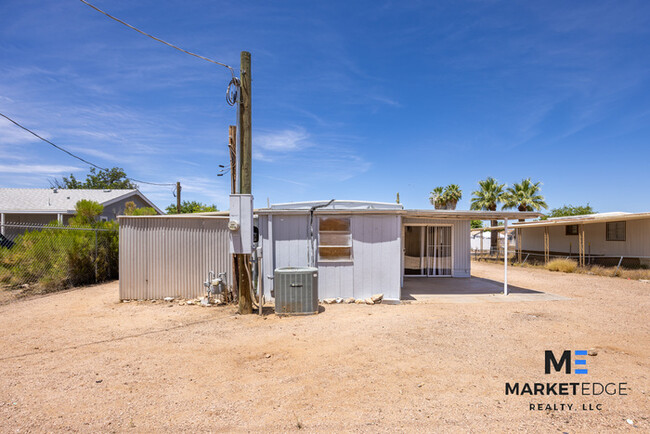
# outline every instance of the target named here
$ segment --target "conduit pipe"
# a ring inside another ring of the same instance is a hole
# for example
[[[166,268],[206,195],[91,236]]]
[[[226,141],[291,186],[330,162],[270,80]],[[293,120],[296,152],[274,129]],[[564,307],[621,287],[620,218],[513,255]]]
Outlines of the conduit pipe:
[[[308,262],[310,267],[316,267],[315,253],[314,238],[313,223],[313,219],[314,211],[319,208],[323,208],[328,206],[336,200],[332,198],[328,203],[319,205],[312,206],[310,209],[310,219],[309,228],[310,244],[308,254]]]

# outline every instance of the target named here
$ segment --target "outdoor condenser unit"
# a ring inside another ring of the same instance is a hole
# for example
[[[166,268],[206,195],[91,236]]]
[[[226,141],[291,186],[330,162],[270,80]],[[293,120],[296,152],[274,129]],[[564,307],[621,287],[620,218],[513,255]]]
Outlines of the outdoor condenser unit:
[[[275,313],[281,315],[308,315],[318,313],[318,269],[311,267],[285,267],[276,269],[274,273],[274,279]]]

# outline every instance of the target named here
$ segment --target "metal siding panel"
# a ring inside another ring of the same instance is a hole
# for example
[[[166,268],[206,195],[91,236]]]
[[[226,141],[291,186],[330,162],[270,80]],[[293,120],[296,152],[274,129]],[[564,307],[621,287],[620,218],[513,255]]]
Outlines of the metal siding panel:
[[[120,222],[120,299],[141,299],[162,298],[168,296],[191,298],[202,295],[204,291],[202,283],[210,270],[217,272],[225,270],[231,283],[229,263],[227,218],[140,218],[122,218]]]
[[[399,299],[400,265],[400,231],[399,216],[368,216],[355,216],[353,220],[353,248],[355,252],[353,276],[354,280],[353,297],[358,298],[366,298],[377,293],[383,293],[386,299]]]

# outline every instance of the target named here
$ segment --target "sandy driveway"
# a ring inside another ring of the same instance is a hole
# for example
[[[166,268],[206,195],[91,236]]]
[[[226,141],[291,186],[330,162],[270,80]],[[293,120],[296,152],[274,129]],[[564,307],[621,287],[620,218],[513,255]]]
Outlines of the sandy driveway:
[[[0,432],[82,431],[249,431],[274,430],[341,431],[500,431],[573,432],[614,431],[648,432],[650,423],[650,284],[606,277],[558,274],[536,269],[510,269],[511,284],[570,297],[560,301],[493,303],[439,303],[392,305],[327,305],[324,312],[316,317],[237,316],[231,307],[205,308],[164,303],[117,303],[117,282],[0,306]],[[505,396],[505,382],[555,381],[628,382],[628,396],[548,397]],[[598,348],[598,356],[588,357],[589,375],[544,374],[544,350],[586,349]],[[572,411],[530,411],[529,403],[574,403]],[[475,275],[499,280],[503,269],[497,265],[473,264]],[[602,404],[601,411],[575,410],[579,405]]]

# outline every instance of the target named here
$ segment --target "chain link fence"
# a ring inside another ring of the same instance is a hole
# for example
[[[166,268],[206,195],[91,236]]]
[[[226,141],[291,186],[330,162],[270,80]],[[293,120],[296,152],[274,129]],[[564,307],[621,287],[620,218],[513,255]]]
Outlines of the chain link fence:
[[[119,264],[118,245],[118,229],[65,226],[54,224],[45,225],[8,223],[2,225],[2,234],[0,238],[0,286],[32,288],[39,292],[49,292],[76,286],[96,283],[118,278]]]
[[[650,269],[650,257],[646,256],[619,256],[589,255],[585,255],[585,266],[595,265],[603,267],[614,267],[617,271],[619,268],[628,269]],[[519,255],[513,247],[510,247],[508,256],[509,262],[515,264],[517,263],[537,265],[541,265],[545,264],[545,257],[544,253],[538,252],[530,252],[522,251],[520,262]],[[495,261],[503,261],[503,251],[501,248],[491,254],[489,251],[472,250],[472,258],[476,260]],[[578,254],[568,253],[556,253],[548,255],[549,261],[555,259],[570,259],[578,262],[579,258]]]

